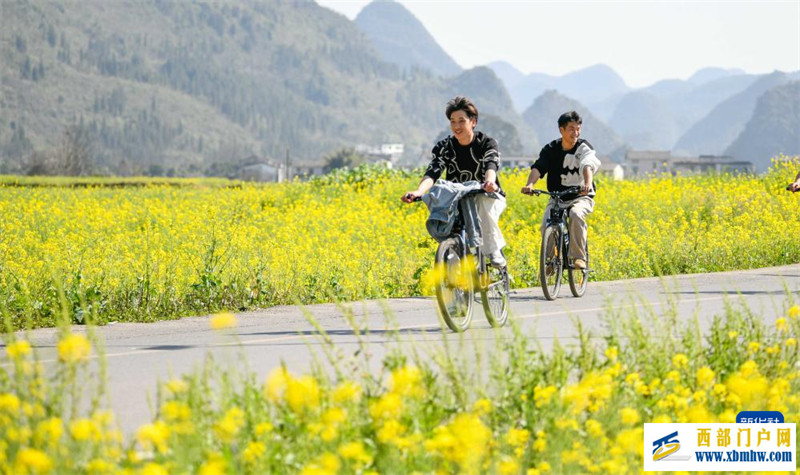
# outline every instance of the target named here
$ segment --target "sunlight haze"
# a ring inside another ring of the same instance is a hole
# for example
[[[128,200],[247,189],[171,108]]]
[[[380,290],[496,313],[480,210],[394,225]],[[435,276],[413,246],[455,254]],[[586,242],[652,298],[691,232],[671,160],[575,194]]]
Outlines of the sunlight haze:
[[[525,74],[536,72],[558,76],[600,63],[610,66],[632,87],[645,87],[662,79],[685,79],[703,67],[737,68],[753,74],[800,70],[800,0],[778,1],[657,1],[576,1],[570,2],[512,1],[429,1],[399,0],[426,28],[445,51],[462,67],[469,68],[497,61],[506,61]],[[317,0],[319,4],[354,19],[369,0]]]

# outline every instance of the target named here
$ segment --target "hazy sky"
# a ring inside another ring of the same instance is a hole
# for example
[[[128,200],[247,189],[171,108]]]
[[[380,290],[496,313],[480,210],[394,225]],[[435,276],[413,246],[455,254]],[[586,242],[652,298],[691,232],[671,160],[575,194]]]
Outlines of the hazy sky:
[[[577,1],[497,0],[398,0],[422,23],[447,53],[462,67],[469,68],[499,60],[507,61],[524,73],[538,72],[559,75],[600,63],[610,65],[631,87],[645,87],[661,79],[686,79],[698,69],[709,66],[741,69],[749,73],[800,70],[800,0],[716,1],[612,1],[590,0]],[[316,0],[319,4],[339,12],[352,20],[370,0]]]

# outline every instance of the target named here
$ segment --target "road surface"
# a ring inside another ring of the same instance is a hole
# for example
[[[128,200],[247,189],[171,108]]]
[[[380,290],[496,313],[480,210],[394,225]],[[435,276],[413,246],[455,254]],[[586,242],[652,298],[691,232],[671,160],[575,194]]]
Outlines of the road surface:
[[[110,402],[123,432],[130,434],[153,417],[152,409],[157,383],[199,368],[209,352],[219,364],[241,365],[242,354],[261,380],[283,361],[292,372],[306,373],[315,358],[324,360],[322,338],[305,314],[311,315],[342,355],[351,355],[359,349],[361,339],[375,367],[390,348],[408,348],[413,344],[423,347],[441,347],[445,341],[461,348],[491,349],[498,341],[511,335],[509,327],[495,332],[484,319],[481,307],[477,304],[472,327],[460,336],[441,329],[432,298],[406,298],[338,305],[286,306],[238,314],[236,327],[222,332],[211,330],[208,316],[145,324],[123,323],[109,325],[96,329],[105,344]],[[670,314],[683,321],[697,318],[704,331],[713,315],[722,315],[726,304],[745,306],[768,322],[773,322],[786,308],[789,297],[800,302],[800,264],[742,271],[590,283],[586,295],[581,299],[572,298],[567,285],[562,286],[560,299],[545,301],[539,288],[512,291],[511,318],[528,338],[537,341],[546,352],[557,337],[562,345],[574,344],[576,335],[574,321],[578,321],[598,337],[602,335],[605,319],[612,312],[618,315],[636,315],[641,318],[658,318]],[[57,332],[54,328],[32,331],[30,337],[42,361],[51,365],[55,363]],[[357,331],[343,315],[350,312]],[[85,327],[74,326],[72,331],[83,332]]]

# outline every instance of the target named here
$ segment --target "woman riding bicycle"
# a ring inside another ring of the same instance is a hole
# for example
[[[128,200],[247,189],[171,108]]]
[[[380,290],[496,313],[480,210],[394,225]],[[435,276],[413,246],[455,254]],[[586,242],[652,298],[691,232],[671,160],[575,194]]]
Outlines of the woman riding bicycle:
[[[531,194],[537,181],[547,174],[547,188],[549,192],[562,191],[578,185],[582,192],[572,197],[566,197],[564,206],[569,208],[570,228],[569,257],[576,269],[586,269],[586,246],[588,230],[585,217],[593,211],[595,191],[593,176],[601,165],[590,142],[580,138],[582,119],[577,112],[571,111],[561,115],[557,121],[561,138],[553,141],[543,147],[536,162],[532,166],[526,185],[521,191],[525,194]],[[541,229],[544,230],[546,220],[554,203],[551,199],[545,211]]]
[[[478,110],[472,101],[466,97],[458,96],[448,102],[445,113],[450,122],[452,134],[435,145],[432,150],[432,159],[417,189],[404,194],[401,199],[409,204],[427,192],[446,170],[446,180],[458,183],[462,183],[473,180],[482,183],[482,189],[487,192],[496,192],[496,198],[477,194],[476,201],[480,228],[483,241],[482,252],[489,257],[492,265],[498,267],[504,267],[506,262],[501,250],[506,245],[498,224],[499,217],[506,207],[505,193],[501,188],[497,175],[499,160],[498,144],[494,139],[479,131],[474,130],[478,120]]]

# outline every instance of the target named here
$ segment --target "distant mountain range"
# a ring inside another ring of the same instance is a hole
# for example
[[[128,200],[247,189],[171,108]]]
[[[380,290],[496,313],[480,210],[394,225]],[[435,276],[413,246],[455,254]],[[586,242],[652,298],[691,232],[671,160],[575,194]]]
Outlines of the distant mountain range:
[[[555,90],[582,103],[587,103],[602,100],[610,96],[621,94],[630,90],[621,77],[608,66],[600,64],[586,68],[561,76],[555,76],[539,73],[523,74],[507,62],[494,62],[489,65],[505,83],[508,89],[517,110],[524,110],[532,104],[533,100],[547,90]]]
[[[727,98],[714,107],[705,117],[698,121],[675,142],[674,147],[678,151],[691,153],[722,154],[733,141],[737,138],[753,115],[757,102],[762,95],[776,87],[784,85],[791,80],[791,76],[780,72],[775,72],[755,79],[749,86],[740,92]]]
[[[800,153],[800,135],[797,128],[800,123],[800,81],[795,81],[771,88],[759,97],[752,115],[742,131],[724,153],[739,159],[753,161],[759,171],[766,171],[770,164],[770,158],[789,152],[796,154]]]
[[[600,156],[610,156],[620,162],[624,157],[624,143],[614,130],[592,114],[587,108],[578,102],[563,95],[553,90],[549,90],[540,95],[522,115],[524,121],[532,127],[537,137],[539,137],[543,145],[560,136],[558,131],[557,118],[566,111],[575,110],[581,115],[583,122],[581,135],[591,143]]]
[[[506,62],[464,70],[443,51],[418,20],[399,3],[381,0],[367,5],[354,22],[311,1],[214,3],[143,1],[135,2],[19,0],[3,3],[0,34],[0,173],[25,173],[41,155],[58,152],[68,131],[80,130],[89,140],[94,173],[230,174],[251,155],[276,161],[317,162],[338,150],[360,144],[404,143],[406,152],[401,164],[424,163],[436,137],[447,132],[444,104],[455,95],[469,95],[482,112],[478,128],[500,139],[504,155],[533,154],[556,136],[555,118],[571,108],[585,115],[584,134],[601,153],[619,159],[627,148],[653,148],[699,154],[728,152],[760,164],[773,149],[750,147],[752,138],[760,134],[783,153],[800,154],[796,147],[800,126],[782,104],[794,104],[797,87],[785,87],[800,78],[799,72],[758,76],[717,68],[702,69],[686,81],[665,80],[643,89],[631,89],[609,66],[597,65],[562,76],[521,72]],[[786,121],[769,120],[771,110]]]

